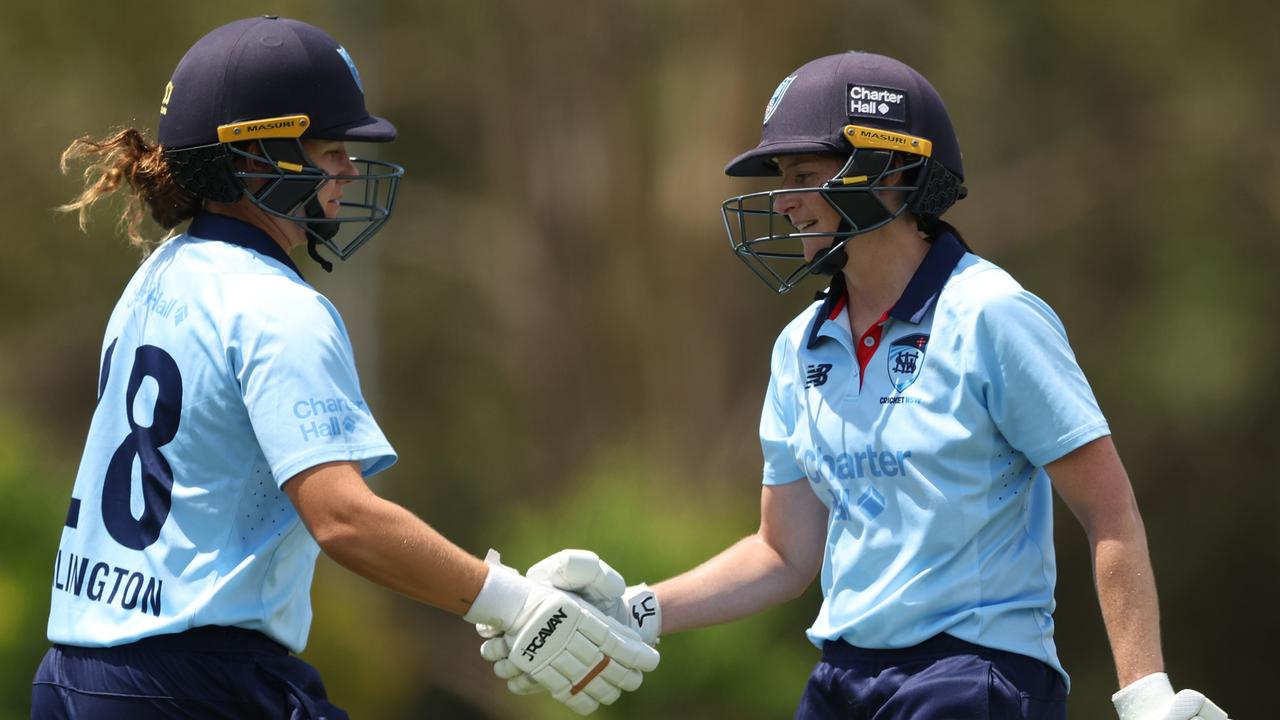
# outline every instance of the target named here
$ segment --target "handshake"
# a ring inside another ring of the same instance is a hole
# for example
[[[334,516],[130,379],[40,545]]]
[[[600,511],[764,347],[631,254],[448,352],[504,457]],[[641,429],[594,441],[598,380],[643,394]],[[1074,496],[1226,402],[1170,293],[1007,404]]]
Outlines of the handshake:
[[[464,620],[475,623],[482,638],[481,654],[515,694],[530,694],[548,690],[552,697],[583,716],[592,713],[602,704],[613,704],[623,693],[640,687],[644,673],[655,669],[660,661],[656,649],[662,616],[655,596],[645,584],[627,588],[622,577],[592,551],[564,549],[532,566],[525,577],[501,563],[498,553],[491,549],[485,559],[491,566],[488,579]]]

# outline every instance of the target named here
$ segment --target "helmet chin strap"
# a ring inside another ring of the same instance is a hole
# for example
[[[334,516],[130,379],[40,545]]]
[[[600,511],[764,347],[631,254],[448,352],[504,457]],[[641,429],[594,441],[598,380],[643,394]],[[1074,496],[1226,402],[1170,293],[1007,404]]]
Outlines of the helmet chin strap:
[[[848,261],[848,255],[844,248],[844,244],[848,242],[848,235],[844,243],[840,243],[840,247],[834,247],[835,242],[833,239],[833,246],[820,251],[810,263],[811,273],[824,276],[833,276],[842,271]],[[842,219],[837,231],[842,233],[851,231],[851,227],[847,221]]]
[[[833,276],[843,270],[848,260],[848,255],[842,247],[836,249],[828,248],[822,251],[811,264],[811,273],[826,276]]]
[[[305,226],[307,233],[307,253],[326,272],[332,272],[333,265],[318,253],[317,247],[321,239],[328,240],[334,236],[338,229],[338,224],[329,222],[307,222]],[[314,195],[305,203],[304,210],[307,217],[311,219],[324,219],[325,215],[322,207]]]

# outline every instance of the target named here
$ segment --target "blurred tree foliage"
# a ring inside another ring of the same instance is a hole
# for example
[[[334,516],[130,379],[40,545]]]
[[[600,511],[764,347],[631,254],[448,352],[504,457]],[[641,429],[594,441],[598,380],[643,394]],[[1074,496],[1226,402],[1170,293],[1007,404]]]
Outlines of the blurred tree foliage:
[[[1161,3],[811,2],[632,0],[459,0],[426,4],[281,1],[271,9],[330,29],[359,62],[372,109],[397,123],[401,139],[375,152],[409,167],[395,219],[377,240],[330,276],[306,272],[345,312],[372,405],[403,459],[374,484],[479,555],[491,544],[520,569],[562,546],[593,547],[634,581],[676,574],[755,528],[759,461],[755,431],[772,339],[808,292],[776,299],[726,253],[717,203],[758,186],[721,175],[725,161],[756,142],[761,109],[779,79],[808,59],[850,48],[899,56],[926,74],[946,98],[963,145],[970,194],[952,217],[976,250],[1006,267],[1059,311],[1114,431],[1143,507],[1162,598],[1165,654],[1174,682],[1202,688],[1239,717],[1266,717],[1259,686],[1280,626],[1259,585],[1280,568],[1276,523],[1276,345],[1280,146],[1273,127],[1280,103],[1269,79],[1280,63],[1278,6],[1254,0]],[[23,717],[43,637],[52,556],[91,408],[103,323],[137,260],[100,211],[86,236],[51,209],[75,194],[79,180],[57,174],[57,156],[71,138],[128,124],[154,131],[161,90],[184,49],[214,25],[265,11],[262,5],[233,0],[213,6],[150,2],[16,4],[0,26],[0,119],[10,152],[0,191],[8,226],[0,290],[0,534],[0,717]],[[511,697],[479,658],[470,627],[377,588],[322,560],[314,591],[316,619],[306,657],[321,669],[333,695],[357,717],[566,718],[549,699]],[[816,655],[802,635],[819,601],[814,594],[744,622],[663,639],[664,665],[635,693],[598,717],[788,717]],[[1115,679],[1093,594],[1083,533],[1068,513],[1059,514],[1059,649],[1073,677],[1072,716],[1106,717]]]
[[[75,463],[50,461],[60,454],[33,437],[29,429],[6,409],[0,409],[0,549],[0,643],[0,667],[4,672],[0,679],[0,717],[19,717],[30,703],[30,674],[49,645],[43,636],[48,614],[49,600],[47,588],[52,584],[53,552],[57,549],[58,533],[66,516],[69,483],[49,482],[50,478],[62,476],[73,477]]]

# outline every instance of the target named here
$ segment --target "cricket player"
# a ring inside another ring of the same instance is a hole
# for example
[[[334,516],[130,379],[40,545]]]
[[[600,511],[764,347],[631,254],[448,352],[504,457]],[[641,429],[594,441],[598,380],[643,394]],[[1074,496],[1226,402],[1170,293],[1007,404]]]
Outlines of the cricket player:
[[[508,661],[575,711],[585,714],[635,688],[659,659],[633,632],[566,594],[463,551],[409,511],[372,493],[364,479],[389,467],[397,458],[363,397],[347,332],[336,307],[307,283],[288,253],[301,246],[328,271],[320,246],[345,260],[390,219],[402,167],[349,156],[346,142],[391,142],[396,128],[366,110],[360,76],[350,53],[322,29],[278,16],[234,21],[203,36],[182,58],[164,90],[156,144],[131,127],[103,140],[77,139],[62,159],[90,159],[87,188],[65,209],[79,211],[82,228],[89,208],[115,190],[127,195],[123,222],[134,245],[149,249],[138,228],[144,211],[167,230],[190,225],[152,250],[125,288],[107,323],[99,364],[98,398],[54,561],[48,637],[53,644],[35,673],[32,718],[347,718],[329,699],[317,671],[294,655],[305,647],[311,622],[310,587],[318,551],[377,583],[515,638]]]
[[[798,596],[818,577],[824,598],[807,636],[823,653],[799,699],[798,720],[857,718],[928,720],[1065,719],[1069,678],[1055,650],[1052,491],[1056,490],[1083,526],[1091,545],[1096,588],[1121,687],[1113,699],[1121,720],[1225,720],[1227,714],[1195,690],[1174,691],[1163,669],[1156,590],[1141,517],[1109,428],[1053,310],[999,267],[973,253],[942,215],[966,194],[960,146],[941,97],[924,77],[897,59],[852,51],[813,60],[785,77],[767,102],[760,143],[728,163],[728,176],[779,176],[782,189],[733,197],[721,205],[733,251],[776,292],[786,292],[810,274],[830,277],[829,290],[785,327],[774,346],[760,427],[764,460],[760,529],[702,564],[661,584],[626,588],[619,575],[589,552],[565,551],[534,565],[528,576],[578,591],[653,642],[660,635],[738,619]],[[537,690],[508,660],[499,637],[481,647],[515,691]]]

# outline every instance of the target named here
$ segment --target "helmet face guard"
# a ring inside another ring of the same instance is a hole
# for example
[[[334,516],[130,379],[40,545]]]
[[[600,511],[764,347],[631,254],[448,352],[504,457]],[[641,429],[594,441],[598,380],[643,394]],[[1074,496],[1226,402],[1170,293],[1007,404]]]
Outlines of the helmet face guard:
[[[331,175],[312,163],[298,139],[263,139],[256,144],[256,152],[236,144],[228,146],[230,155],[247,159],[252,170],[233,169],[232,175],[243,183],[250,201],[269,215],[297,223],[302,226],[308,236],[308,252],[323,266],[330,265],[317,256],[315,244],[322,244],[339,259],[345,260],[373,236],[391,216],[403,168],[392,163],[356,157],[348,158],[358,172],[350,175]],[[346,184],[336,217],[328,217],[317,198],[319,191],[328,181]],[[260,183],[260,187],[251,193],[246,189]]]
[[[722,203],[721,210],[732,251],[756,275],[778,294],[787,292],[810,274],[832,275],[841,270],[847,257],[844,250],[851,237],[877,230],[909,210],[921,211],[933,209],[919,207],[918,199],[938,194],[927,185],[949,181],[959,187],[959,179],[931,161],[932,143],[927,139],[863,126],[847,125],[842,134],[853,148],[841,171],[818,187],[750,193],[729,198]],[[772,211],[777,197],[799,193],[820,194],[838,213],[842,221],[835,232],[799,232],[784,215]],[[801,243],[804,238],[832,238],[832,246],[806,261]]]
[[[300,224],[307,236],[309,253],[327,272],[333,266],[316,252],[318,243],[344,261],[373,236],[391,216],[403,168],[392,163],[356,157],[348,158],[358,171],[350,175],[330,175],[310,160],[299,138],[309,125],[308,116],[299,115],[222,125],[218,128],[219,144],[170,151],[166,153],[177,174],[178,183],[204,198],[221,202],[234,202],[244,196],[268,215]],[[340,182],[346,185],[336,216],[328,217],[316,196],[327,182]]]

